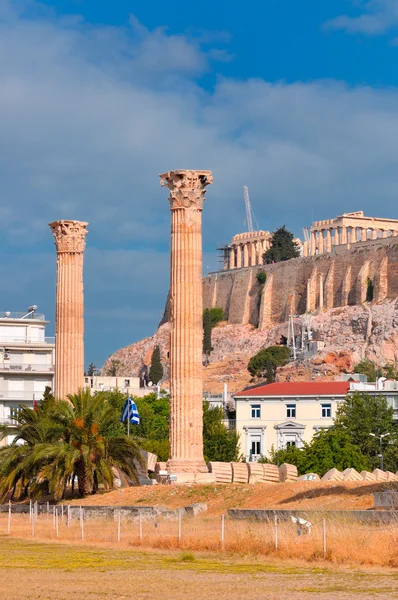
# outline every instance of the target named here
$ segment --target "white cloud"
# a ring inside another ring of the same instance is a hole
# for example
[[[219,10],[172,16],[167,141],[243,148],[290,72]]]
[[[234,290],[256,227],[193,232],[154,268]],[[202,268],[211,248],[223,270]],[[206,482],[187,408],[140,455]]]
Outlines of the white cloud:
[[[55,256],[48,222],[62,217],[89,221],[85,275],[88,358],[96,361],[115,348],[151,332],[159,320],[168,286],[168,247],[170,220],[166,189],[160,188],[158,173],[175,168],[206,168],[214,171],[214,184],[209,188],[204,213],[205,266],[216,267],[215,249],[244,228],[243,185],[248,185],[259,227],[270,230],[284,222],[297,233],[314,218],[328,218],[345,211],[363,209],[369,214],[395,217],[398,182],[398,91],[394,89],[351,88],[337,82],[274,84],[259,80],[218,79],[213,92],[200,88],[195,78],[212,68],[212,57],[217,47],[202,49],[200,37],[173,36],[161,28],[151,32],[135,22],[130,30],[88,25],[78,19],[59,19],[45,12],[35,15],[33,7],[18,13],[0,0],[0,174],[2,193],[0,249],[9,258],[0,269],[1,280],[5,282],[1,309],[17,310],[34,301],[53,318]],[[123,319],[129,306],[132,316],[127,327]]]
[[[398,0],[368,0],[364,2],[360,2],[360,14],[354,17],[342,15],[330,20],[325,24],[326,28],[333,29],[344,30],[350,33],[360,33],[371,36],[382,34],[392,29],[396,29],[398,25]],[[358,1],[354,3],[358,6]]]

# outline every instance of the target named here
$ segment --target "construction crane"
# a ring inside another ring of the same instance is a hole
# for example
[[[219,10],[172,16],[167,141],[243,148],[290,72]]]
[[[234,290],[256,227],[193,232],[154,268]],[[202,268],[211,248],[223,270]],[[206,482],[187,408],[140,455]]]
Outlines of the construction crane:
[[[247,228],[249,232],[252,232],[253,230],[252,212],[251,207],[248,189],[248,187],[243,185],[246,214],[246,220]]]

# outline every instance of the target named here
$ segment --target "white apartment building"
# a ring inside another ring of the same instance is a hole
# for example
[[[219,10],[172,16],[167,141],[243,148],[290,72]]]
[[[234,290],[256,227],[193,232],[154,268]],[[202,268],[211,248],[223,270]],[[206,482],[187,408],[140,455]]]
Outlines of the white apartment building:
[[[113,391],[117,390],[128,395],[141,397],[153,392],[157,392],[158,390],[157,386],[149,387],[140,387],[140,378],[135,376],[107,376],[97,375],[87,376],[86,374],[84,382],[84,389],[91,389],[92,393],[99,391]]]
[[[251,388],[233,395],[236,408],[236,429],[240,435],[240,450],[247,460],[257,460],[262,456],[269,456],[272,447],[276,450],[283,449],[291,445],[301,448],[305,442],[309,443],[316,431],[332,427],[338,404],[346,399],[347,394],[358,391],[373,395],[383,395],[390,406],[394,407],[394,418],[398,421],[398,382],[381,378],[376,384],[357,381],[296,382],[274,383]]]
[[[55,338],[49,338],[44,335],[47,323],[43,314],[38,314],[36,306],[32,306],[24,313],[15,313],[7,311],[0,311],[0,423],[13,425],[13,416],[20,405],[33,407],[35,402],[41,399],[46,386],[53,388],[55,347]],[[3,440],[2,445],[9,443],[11,436],[7,439]]]

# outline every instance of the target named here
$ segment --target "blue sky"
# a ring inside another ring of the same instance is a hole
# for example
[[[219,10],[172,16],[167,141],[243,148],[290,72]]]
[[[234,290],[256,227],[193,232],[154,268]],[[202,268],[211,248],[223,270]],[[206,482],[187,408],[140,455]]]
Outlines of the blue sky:
[[[398,162],[398,0],[302,0],[190,3],[179,1],[140,3],[120,0],[116,3],[83,0],[69,1],[0,0],[0,178],[2,185],[0,232],[2,296],[0,310],[22,310],[34,302],[54,321],[55,252],[47,223],[58,218],[89,220],[85,269],[86,315],[86,361],[101,365],[109,353],[153,332],[161,316],[168,286],[169,215],[166,190],[160,188],[158,173],[175,168],[213,169],[214,183],[208,191],[204,214],[204,268],[216,268],[215,248],[245,228],[242,185],[248,185],[259,227],[270,230],[284,223],[298,235],[314,219],[328,218],[346,211],[363,209],[367,214],[397,218]]]

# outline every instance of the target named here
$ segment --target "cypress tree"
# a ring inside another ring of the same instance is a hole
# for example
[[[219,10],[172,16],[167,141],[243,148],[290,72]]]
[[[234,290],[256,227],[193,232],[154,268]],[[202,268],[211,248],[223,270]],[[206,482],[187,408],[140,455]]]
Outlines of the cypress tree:
[[[203,352],[206,357],[206,364],[208,364],[210,355],[213,349],[211,341],[212,327],[211,317],[211,313],[209,309],[205,309],[203,316]]]
[[[298,257],[300,254],[298,246],[294,241],[293,234],[287,230],[284,225],[272,233],[272,245],[263,255],[264,264],[269,264],[287,260]]]
[[[152,354],[151,365],[149,375],[149,379],[153,384],[157,384],[162,379],[163,375],[163,367],[161,361],[160,348],[158,344],[154,349]]]

